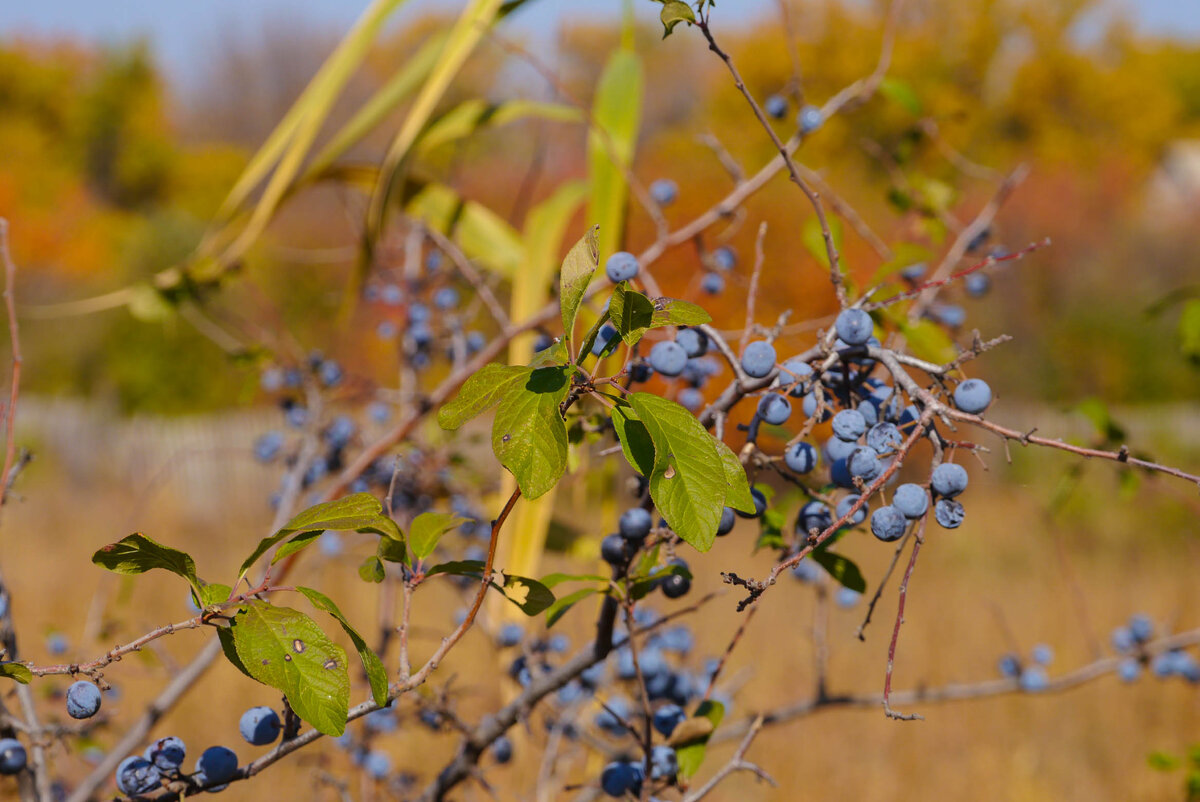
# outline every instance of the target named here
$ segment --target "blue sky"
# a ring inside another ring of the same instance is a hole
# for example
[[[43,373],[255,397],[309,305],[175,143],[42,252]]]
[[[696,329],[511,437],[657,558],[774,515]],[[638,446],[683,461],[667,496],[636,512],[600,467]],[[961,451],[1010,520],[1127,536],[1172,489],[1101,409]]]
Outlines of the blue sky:
[[[0,12],[0,36],[27,34],[40,36],[69,34],[88,40],[115,43],[145,35],[171,75],[186,84],[189,68],[203,60],[206,51],[233,25],[258,30],[276,19],[299,18],[313,25],[328,25],[337,30],[345,30],[367,4],[367,0],[108,0],[38,0],[34,2],[3,1],[7,8]],[[1200,37],[1200,0],[1109,0],[1109,5],[1129,9],[1144,29],[1165,34]],[[597,15],[616,13],[621,0],[543,0],[518,16],[517,25],[543,33],[554,30],[565,13]],[[718,6],[718,13],[730,13],[739,18],[772,10],[776,0],[730,0]],[[411,0],[402,13],[412,14],[437,6],[460,5],[442,0]],[[634,0],[639,13],[653,17],[658,6],[645,0]]]

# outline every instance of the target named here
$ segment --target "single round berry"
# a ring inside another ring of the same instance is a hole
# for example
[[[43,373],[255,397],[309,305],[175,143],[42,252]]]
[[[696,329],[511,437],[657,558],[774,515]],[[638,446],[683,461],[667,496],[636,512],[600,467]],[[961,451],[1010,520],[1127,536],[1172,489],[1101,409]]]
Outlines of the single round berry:
[[[676,704],[667,704],[655,711],[653,715],[653,728],[666,737],[670,737],[676,727],[684,721],[686,717],[685,711]]]
[[[812,560],[803,560],[792,569],[792,576],[801,582],[810,583],[818,582],[821,577],[821,569]]]
[[[879,454],[886,454],[899,448],[904,443],[904,438],[897,426],[890,422],[882,422],[874,425],[868,430],[866,438],[867,445],[873,449]]]
[[[687,353],[683,346],[674,341],[660,341],[653,346],[649,355],[649,361],[654,370],[665,376],[674,377],[682,373],[687,363],[688,357]]]
[[[765,341],[757,341],[749,344],[746,348],[741,359],[741,365],[746,374],[753,378],[762,378],[768,375],[776,364],[776,351],[771,344]]]
[[[878,423],[879,413],[875,405],[869,401],[861,401],[855,409],[863,418],[864,424],[868,427],[872,426]]]
[[[457,308],[460,302],[460,295],[457,289],[453,287],[441,287],[434,293],[433,300],[434,305],[437,309],[445,311]]]
[[[896,540],[903,536],[908,522],[904,514],[893,506],[889,505],[878,508],[871,516],[871,529],[873,534],[882,541],[891,542]]]
[[[609,324],[604,324],[599,331],[592,346],[591,353],[595,356],[600,356],[609,344],[618,337],[618,333],[615,328]]]
[[[986,410],[992,400],[992,392],[987,383],[979,379],[968,379],[957,386],[954,393],[954,403],[960,410],[972,414],[979,414]]]
[[[840,312],[835,321],[835,327],[838,336],[849,346],[856,346],[866,344],[873,333],[873,323],[869,314],[861,309],[855,308],[849,308]]]
[[[816,448],[807,442],[801,441],[790,445],[784,454],[784,462],[790,470],[800,474],[806,474],[815,468],[818,456]]]
[[[1129,627],[1117,627],[1112,633],[1110,640],[1114,649],[1119,652],[1125,652],[1132,651],[1137,643]]]
[[[1031,657],[1034,663],[1042,665],[1049,665],[1053,660],[1054,653],[1052,647],[1047,644],[1036,644],[1031,651]]]
[[[788,387],[788,394],[794,397],[803,397],[805,385],[813,373],[812,367],[806,362],[793,356],[781,364],[777,380],[779,387]]]
[[[268,706],[257,706],[249,709],[244,712],[239,722],[239,730],[243,738],[252,745],[261,746],[275,742],[283,728],[276,712]]]
[[[859,446],[857,443],[843,440],[835,436],[829,438],[825,443],[823,449],[823,455],[830,464],[839,460],[846,460]]]
[[[736,518],[735,511],[729,507],[723,507],[722,514],[716,534],[718,537],[727,535],[733,528],[736,522]]]
[[[661,586],[662,592],[667,598],[676,599],[686,595],[691,589],[691,580],[686,572],[688,568],[687,564],[678,558],[671,563],[683,571],[669,574],[662,579]]]
[[[851,442],[856,441],[867,431],[867,423],[861,412],[853,409],[847,409],[839,412],[834,416],[832,423],[833,432],[838,439]]]
[[[819,405],[818,391],[821,394],[820,399],[824,402],[821,408],[821,414],[817,422],[822,423],[828,420],[832,417],[833,413],[831,409],[832,405],[832,400],[824,390],[817,389],[805,395],[802,402],[802,411],[806,418],[812,418],[816,416]]]
[[[860,446],[853,451],[847,460],[847,467],[852,476],[859,477],[868,482],[874,480],[883,471],[883,466],[879,459],[876,451],[868,446]]]
[[[1014,654],[1009,653],[1003,656],[1000,660],[998,665],[1001,675],[1007,678],[1016,678],[1020,676],[1021,672],[1021,666],[1020,659]]]
[[[936,502],[934,511],[936,520],[943,528],[950,529],[959,528],[965,517],[965,511],[962,504],[953,499],[943,498]]]
[[[270,462],[278,456],[284,444],[284,435],[276,430],[264,434],[257,438],[253,447],[254,458],[258,461],[264,463]]]
[[[391,773],[391,759],[386,753],[376,750],[371,750],[363,759],[362,767],[367,774],[374,779],[379,780],[386,778]]]
[[[787,115],[788,104],[786,99],[781,95],[777,94],[773,94],[766,99],[764,106],[766,113],[774,119],[782,119]]]
[[[87,681],[77,681],[69,687],[66,696],[66,703],[68,715],[75,719],[86,719],[92,717],[99,711],[101,704],[101,690],[94,684]]]
[[[1150,640],[1153,635],[1154,629],[1153,623],[1149,617],[1144,614],[1139,613],[1130,617],[1128,624],[1128,630],[1132,637],[1136,643],[1144,643]]]
[[[820,128],[824,121],[823,114],[819,108],[809,105],[805,105],[800,111],[797,118],[797,122],[802,135],[808,135]]]
[[[757,407],[757,413],[764,422],[773,425],[783,425],[791,415],[791,405],[785,396],[772,393],[761,397]]]
[[[751,488],[750,492],[755,506],[755,511],[752,513],[747,513],[739,510],[735,511],[738,516],[749,519],[759,518],[765,511],[767,506],[767,502],[764,494],[757,488]]]
[[[930,483],[932,491],[937,495],[947,498],[952,498],[963,492],[968,484],[968,473],[962,466],[954,463],[943,463],[933,470]]]
[[[492,755],[496,762],[500,764],[506,764],[510,762],[513,756],[513,745],[510,739],[505,736],[501,736],[492,743],[491,750]]]
[[[707,352],[708,344],[708,338],[703,331],[693,328],[683,328],[678,331],[675,341],[684,348],[688,358],[697,358],[703,356]]]
[[[605,266],[605,272],[610,281],[617,283],[634,279],[638,275],[639,266],[636,256],[626,251],[619,251],[612,254],[607,260]]]
[[[673,181],[665,178],[656,180],[649,186],[649,193],[654,201],[661,206],[669,205],[677,199],[678,193],[678,185]]]
[[[622,565],[628,560],[632,553],[629,541],[615,533],[607,536],[601,541],[601,557],[611,565]]]
[[[972,273],[965,278],[964,283],[964,289],[970,297],[977,298],[981,297],[987,294],[991,286],[991,280],[989,276],[983,273]]]
[[[519,624],[513,623],[508,623],[501,627],[496,637],[497,645],[503,648],[510,648],[519,645],[524,636],[524,630]]]
[[[965,323],[966,315],[965,311],[961,306],[949,304],[939,304],[932,307],[928,313],[934,320],[950,328],[959,328]]]
[[[623,512],[619,519],[618,528],[620,535],[627,539],[640,542],[646,538],[652,528],[653,520],[649,511],[640,507],[634,507]]]
[[[0,742],[0,775],[15,775],[25,768],[27,760],[26,748],[18,741],[12,738],[2,738]]]
[[[690,411],[695,412],[704,406],[705,400],[702,392],[695,388],[689,387],[685,387],[679,391],[677,398],[678,403]]]
[[[846,609],[850,609],[857,605],[861,598],[862,594],[848,587],[839,587],[835,595],[835,603],[839,608]]]
[[[1020,677],[1019,682],[1019,686],[1023,692],[1040,692],[1046,690],[1049,685],[1048,675],[1043,667],[1039,665],[1032,665],[1025,668]]]
[[[823,502],[813,501],[802,507],[798,514],[795,526],[796,533],[800,535],[807,535],[815,528],[819,533],[830,527],[833,521],[830,509]]]
[[[892,500],[892,505],[903,514],[906,518],[913,519],[921,518],[927,512],[929,504],[929,498],[924,488],[919,485],[911,483],[905,483],[896,488]]]
[[[1142,667],[1141,663],[1138,659],[1130,657],[1122,660],[1118,665],[1117,672],[1119,677],[1122,682],[1129,683],[1136,681],[1140,676],[1142,672]]]
[[[212,746],[205,750],[197,761],[195,770],[203,774],[205,784],[220,784],[229,782],[235,776],[238,766],[238,759],[236,754],[231,750],[223,746]]]
[[[836,518],[840,519],[849,513],[851,508],[859,501],[861,495],[853,494],[845,497],[837,504],[835,511]],[[847,520],[847,525],[852,526],[856,526],[864,521],[869,511],[869,505],[865,503]]]
[[[181,767],[186,756],[186,745],[179,737],[169,736],[152,742],[143,753],[143,757],[154,765],[162,772],[177,772]]]
[[[664,744],[659,744],[652,747],[651,755],[650,778],[658,780],[672,780],[678,773],[679,767],[676,749]]]
[[[115,777],[118,789],[123,793],[129,795],[145,794],[160,786],[161,775],[157,767],[143,757],[134,755],[126,758],[118,766]]]
[[[710,271],[706,273],[701,282],[701,287],[704,292],[711,295],[719,295],[724,291],[725,285],[725,278],[719,273]]]
[[[737,264],[737,256],[733,249],[727,246],[721,246],[714,251],[712,255],[712,262],[717,269],[728,272],[733,270]]]
[[[600,781],[601,789],[609,796],[616,798],[623,798],[627,793],[639,794],[642,781],[642,766],[624,761],[617,761],[608,764],[601,772]]]

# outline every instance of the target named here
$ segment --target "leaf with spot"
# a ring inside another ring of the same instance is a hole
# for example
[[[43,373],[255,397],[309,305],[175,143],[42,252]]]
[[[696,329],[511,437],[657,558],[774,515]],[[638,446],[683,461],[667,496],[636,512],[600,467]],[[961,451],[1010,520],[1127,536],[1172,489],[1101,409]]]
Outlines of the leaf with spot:
[[[115,573],[127,575],[136,575],[154,569],[166,570],[187,580],[198,595],[202,587],[195,571],[194,560],[189,554],[160,544],[138,532],[97,550],[92,557],[93,563]]]
[[[433,552],[442,536],[447,532],[458,527],[467,520],[448,513],[432,512],[425,512],[415,517],[409,527],[408,544],[413,556],[422,560]]]
[[[239,582],[264,553],[276,544],[295,535],[303,535],[330,530],[369,532],[385,536],[397,541],[403,541],[403,534],[395,523],[383,511],[381,502],[370,493],[355,493],[336,500],[315,505],[298,514],[273,535],[263,539],[241,566],[238,578]],[[312,542],[313,537],[307,537],[299,548],[292,548],[293,553]],[[277,553],[273,562],[283,558]]]
[[[553,592],[542,583],[527,577],[511,575],[505,575],[503,585],[493,582],[492,586],[498,590],[511,602],[529,616],[536,616],[554,604],[555,598]]]
[[[326,735],[337,736],[344,732],[348,713],[350,686],[345,652],[328,638],[311,618],[296,610],[251,600],[245,604],[231,622],[230,635],[235,652],[246,672],[255,679],[282,692],[298,716]]]
[[[298,586],[296,590],[306,597],[315,607],[334,616],[354,645],[359,656],[370,685],[374,702],[382,707],[388,701],[388,683],[387,672],[380,658],[367,644],[363,638],[348,621],[333,601],[320,592],[310,588]]]
[[[651,497],[673,531],[699,551],[708,551],[715,539],[729,487],[723,460],[707,430],[687,409],[676,403],[649,393],[632,393],[627,399],[644,425],[654,445],[653,470],[648,477]]]
[[[547,367],[533,370],[525,383],[510,386],[498,406],[492,432],[492,448],[500,463],[514,475],[523,495],[530,499],[537,498],[551,489],[566,470],[568,445],[566,425],[559,407],[565,399],[570,387],[571,368]]]
[[[724,705],[714,701],[704,701],[699,705],[695,714],[680,724],[672,734],[668,743],[675,747],[681,776],[689,778],[695,775],[704,761],[708,742],[724,716]]]
[[[569,251],[564,261],[560,275],[560,304],[564,336],[567,340],[571,339],[578,311],[589,284],[598,266],[599,255],[598,236],[598,226],[592,226],[584,236]]]
[[[524,366],[514,366],[491,363],[480,368],[463,384],[454,398],[441,407],[438,414],[439,425],[446,430],[456,430],[469,420],[481,414],[501,401],[510,388],[526,380],[532,369]]]

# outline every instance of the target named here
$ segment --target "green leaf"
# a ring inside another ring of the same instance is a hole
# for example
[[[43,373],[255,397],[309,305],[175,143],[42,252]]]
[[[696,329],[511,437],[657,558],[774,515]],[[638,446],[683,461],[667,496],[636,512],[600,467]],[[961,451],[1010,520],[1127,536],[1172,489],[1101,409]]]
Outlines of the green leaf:
[[[316,530],[303,533],[288,541],[279,547],[272,558],[272,564],[276,563],[285,558],[291,555],[299,552],[315,541],[323,534],[323,530]]]
[[[389,538],[380,538],[377,546],[376,555],[380,560],[395,563],[407,564],[407,556],[405,546],[402,541],[396,541]]]
[[[598,226],[593,226],[586,233],[571,249],[564,260],[560,276],[560,304],[564,336],[567,340],[571,339],[578,311],[589,284],[598,266],[599,255],[598,244]]]
[[[711,322],[711,315],[702,307],[693,303],[673,298],[656,298],[654,302],[655,309],[651,327],[654,328],[671,325],[680,326],[695,326]]]
[[[584,337],[581,343],[575,363],[577,365],[581,365],[586,357],[590,355],[593,346],[601,328],[610,318],[609,311],[606,309],[592,326]],[[600,358],[604,358],[602,354]]]
[[[219,583],[204,583],[201,579],[201,587],[198,599],[193,592],[193,598],[201,609],[203,609],[224,603],[229,600],[232,594],[232,587]]]
[[[377,584],[382,582],[386,576],[384,567],[380,558],[376,556],[368,556],[360,566],[358,570],[358,574],[363,581]]]
[[[1178,332],[1180,340],[1180,349],[1184,356],[1191,360],[1200,361],[1200,299],[1194,299],[1188,301],[1184,304],[1178,326]]]
[[[654,471],[655,450],[654,443],[648,430],[631,406],[623,402],[612,409],[611,418],[617,437],[621,445],[624,456],[631,467],[647,478]]]
[[[337,736],[344,732],[347,719],[350,685],[345,652],[328,638],[310,617],[296,610],[258,601],[246,603],[231,622],[231,637],[238,657],[248,673],[257,680],[284,693],[289,703],[298,716],[326,735]]]
[[[1150,768],[1159,771],[1171,771],[1180,767],[1183,764],[1179,757],[1161,750],[1158,750],[1150,753],[1147,757],[1147,761]]]
[[[695,23],[696,19],[692,9],[687,3],[680,0],[666,0],[660,13],[660,19],[664,27],[663,39],[667,38],[673,31],[676,25],[682,22]]]
[[[297,515],[275,534],[263,539],[241,566],[238,579],[240,581],[261,556],[277,543],[294,535],[317,531],[349,531],[370,532],[403,541],[403,534],[392,520],[384,514],[381,502],[369,493],[356,493],[338,499],[313,506]],[[277,553],[275,560],[280,559]]]
[[[33,677],[32,671],[26,665],[16,662],[0,662],[0,677],[6,677],[14,680],[22,684],[29,684]]]
[[[584,588],[555,600],[547,609],[546,628],[550,628],[565,615],[572,606],[586,598],[601,591],[595,588]]]
[[[422,559],[430,555],[443,535],[447,532],[458,527],[467,520],[448,513],[426,512],[415,517],[409,527],[408,540],[408,545],[415,557]]]
[[[115,573],[127,575],[137,575],[153,569],[167,570],[187,580],[198,595],[201,587],[197,577],[193,558],[186,553],[160,544],[138,532],[97,550],[92,557],[93,563]]]
[[[559,408],[569,391],[571,368],[547,367],[533,370],[523,384],[510,384],[497,409],[492,432],[492,448],[500,463],[514,475],[523,495],[530,499],[537,498],[551,489],[566,470],[568,445],[566,426]]]
[[[802,226],[801,235],[802,243],[812,256],[825,268],[829,268],[830,264],[824,238],[819,219],[814,215],[806,219]],[[840,253],[842,249],[842,225],[839,219],[831,216],[827,221],[834,244],[836,250]]]
[[[713,436],[713,441],[721,460],[727,486],[727,491],[723,505],[740,511],[753,514],[757,509],[750,491],[749,482],[743,466],[738,458],[726,444]]]
[[[905,109],[915,116],[920,116],[922,112],[922,103],[914,90],[908,83],[889,76],[884,78],[879,85],[879,91],[882,96]]]
[[[425,571],[425,577],[441,574],[459,575],[481,577],[485,565],[484,561],[472,560],[464,560],[462,561],[450,561],[433,566]]]
[[[785,544],[783,536],[783,529],[786,519],[784,515],[779,509],[769,506],[760,518],[760,534],[755,546],[755,550],[763,548],[782,548]]]
[[[824,548],[816,548],[811,553],[811,558],[820,565],[837,581],[844,586],[860,593],[866,592],[866,582],[857,565],[847,558],[829,551]]]
[[[552,588],[564,582],[571,581],[579,581],[598,582],[606,585],[610,581],[602,576],[594,574],[569,574],[557,572],[546,575],[540,579],[541,583],[547,587]]]
[[[712,734],[722,721],[725,712],[723,704],[713,701],[704,701],[699,706],[693,717],[681,723],[672,734],[669,743],[676,748],[680,773],[685,779],[695,775],[704,761],[708,741]]]
[[[217,629],[218,638],[224,654],[230,663],[242,673],[252,679],[256,679],[247,669],[238,655],[234,643],[232,631],[232,627],[221,627]]]
[[[527,616],[535,616],[549,608],[555,601],[555,597],[552,591],[540,582],[527,577],[510,575],[505,575],[503,585],[491,584],[498,590],[510,601],[523,611]]]
[[[527,380],[532,368],[491,363],[482,367],[466,380],[456,395],[439,410],[438,421],[441,427],[448,430],[456,430],[466,422],[498,403],[511,387]]]
[[[686,409],[679,404],[649,393],[632,393],[627,399],[645,426],[654,444],[655,452],[653,472],[648,476],[651,497],[671,528],[684,540],[700,551],[707,551],[712,545],[720,520],[729,486],[723,461],[715,446],[715,442],[703,425]]]
[[[630,347],[634,346],[653,325],[655,308],[653,302],[645,295],[629,287],[628,282],[620,282],[614,288],[609,307],[610,320],[623,341]]]
[[[428,125],[422,133],[414,149],[419,157],[424,157],[437,147],[468,137],[485,128],[505,125],[526,118],[536,118],[560,122],[578,122],[584,119],[579,109],[567,105],[523,99],[516,99],[500,103],[490,103],[480,98],[471,98],[452,109]]]
[[[953,341],[943,327],[930,320],[921,320],[911,325],[905,319],[897,321],[898,327],[908,341],[910,350],[914,356],[939,364],[944,364],[954,359],[957,354]]]
[[[388,683],[387,672],[380,658],[366,643],[362,637],[347,620],[335,603],[322,593],[310,588],[299,586],[295,589],[302,594],[317,608],[332,615],[339,623],[353,643],[362,663],[370,685],[374,702],[382,707],[388,700]]]

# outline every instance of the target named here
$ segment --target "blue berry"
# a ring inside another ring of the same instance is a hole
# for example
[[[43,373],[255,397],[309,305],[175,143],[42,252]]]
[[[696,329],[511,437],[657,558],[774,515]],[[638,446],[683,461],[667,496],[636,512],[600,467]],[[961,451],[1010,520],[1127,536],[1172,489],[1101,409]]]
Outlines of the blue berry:
[[[867,430],[866,420],[859,411],[851,409],[839,411],[833,418],[832,426],[834,434],[841,440],[852,442],[857,441]]]
[[[959,527],[965,518],[965,511],[962,504],[953,499],[943,498],[936,502],[934,511],[936,520],[943,528],[952,529]]]
[[[924,262],[919,262],[907,266],[900,271],[900,275],[907,281],[914,283],[922,277],[928,270],[928,265]]]
[[[720,270],[728,272],[733,270],[737,264],[737,255],[729,246],[721,246],[714,251],[712,255],[712,260],[715,267]]]
[[[1049,665],[1053,660],[1054,653],[1052,647],[1047,644],[1037,644],[1032,648],[1031,657],[1034,663],[1042,665]]]
[[[27,755],[25,747],[18,741],[12,738],[2,738],[0,742],[0,774],[7,775],[14,775],[23,770],[27,761]]]
[[[652,746],[651,755],[650,775],[652,779],[661,780],[669,780],[674,778],[679,770],[679,766],[676,751],[672,747],[662,744]]]
[[[1144,614],[1135,614],[1129,619],[1128,626],[1129,631],[1136,643],[1146,643],[1153,635],[1154,627],[1150,618]]]
[[[403,302],[404,294],[401,288],[395,284],[388,284],[383,287],[380,293],[380,297],[384,304],[391,306],[398,306]]]
[[[964,309],[958,305],[946,304],[939,304],[932,307],[929,311],[929,315],[936,321],[950,328],[959,328],[965,323],[966,313]]]
[[[861,598],[862,594],[848,587],[843,586],[838,588],[834,599],[837,606],[843,609],[850,609],[857,605]]]
[[[734,527],[736,520],[735,511],[729,507],[724,507],[722,511],[722,516],[716,534],[718,537],[727,535]]]
[[[628,792],[636,795],[640,794],[643,771],[642,766],[624,761],[615,761],[607,765],[602,771],[600,779],[600,785],[605,794],[615,798],[624,797]]]
[[[341,383],[343,376],[343,372],[341,366],[336,362],[332,360],[322,361],[318,369],[318,378],[322,385],[328,388],[334,387]]]
[[[161,775],[157,767],[141,756],[131,756],[124,759],[118,766],[115,777],[118,789],[123,793],[129,795],[145,794],[160,786]]]
[[[871,531],[879,539],[886,542],[892,542],[903,536],[908,522],[905,516],[893,506],[889,505],[878,508],[871,516]]]
[[[802,441],[790,445],[784,454],[784,462],[790,470],[800,474],[805,474],[813,470],[817,463],[817,450],[809,443]]]
[[[979,379],[968,379],[957,386],[954,393],[954,403],[962,411],[973,414],[982,413],[990,404],[992,400],[992,392],[987,383]]]
[[[431,316],[430,310],[423,303],[415,302],[409,305],[408,311],[409,315],[409,319],[412,324],[422,324],[428,322]]]
[[[917,484],[905,483],[896,488],[892,500],[892,505],[903,514],[906,518],[913,519],[921,518],[927,512],[929,504],[929,498],[924,488]]]
[[[601,327],[593,344],[591,352],[594,356],[599,356],[612,341],[618,337],[618,333],[614,326],[606,323]]]
[[[824,401],[821,416],[817,422],[822,423],[828,420],[833,414],[831,410],[832,403],[827,393],[823,390],[819,388],[805,395],[802,402],[802,411],[806,418],[813,418],[816,414],[819,406],[817,392],[821,393],[821,397]]]
[[[821,576],[821,571],[818,565],[810,560],[801,560],[792,570],[792,575],[801,582],[810,583],[817,582]]]
[[[57,656],[64,654],[69,649],[67,639],[60,633],[51,633],[46,640],[46,647],[50,654]]]
[[[657,179],[649,186],[649,193],[654,201],[661,206],[669,205],[677,199],[678,193],[678,187],[676,183],[669,179]]]
[[[876,423],[869,429],[866,436],[867,445],[880,454],[886,454],[899,448],[904,443],[904,438],[897,426],[890,422]]]
[[[751,495],[755,506],[755,511],[752,513],[747,513],[739,510],[735,510],[737,515],[744,518],[751,519],[760,517],[765,511],[767,506],[765,495],[756,487],[750,490]]]
[[[617,534],[610,534],[601,541],[601,557],[611,565],[620,565],[625,563],[632,554],[631,545],[626,539]]]
[[[692,412],[695,412],[704,406],[705,401],[703,393],[697,389],[690,387],[686,387],[681,389],[678,395],[677,400],[680,405]]]
[[[395,732],[399,727],[398,716],[393,708],[382,708],[370,712],[363,719],[363,723],[368,732],[379,733],[388,733]]]
[[[1046,690],[1049,684],[1048,676],[1044,668],[1039,665],[1032,665],[1025,668],[1020,677],[1019,682],[1019,687],[1026,692],[1040,692]]]
[[[1010,678],[1016,678],[1020,676],[1021,672],[1021,664],[1019,658],[1013,654],[1006,654],[999,660],[999,670],[1003,677]]]
[[[524,630],[519,624],[509,623],[501,627],[496,637],[497,645],[503,648],[508,648],[516,646],[520,643],[524,635]]]
[[[365,772],[374,779],[379,780],[386,778],[391,773],[391,759],[386,753],[376,750],[372,750],[364,757],[362,765]]]
[[[254,457],[258,462],[267,463],[275,459],[279,454],[284,444],[284,436],[280,432],[272,431],[264,434],[257,438],[253,447]]]
[[[94,683],[86,681],[77,681],[69,687],[66,696],[66,705],[69,716],[75,719],[86,719],[92,717],[99,711],[101,704],[101,691]]]
[[[771,344],[765,341],[757,341],[749,344],[746,348],[741,359],[741,365],[746,374],[753,378],[762,378],[768,375],[774,367],[776,362],[776,351]]]
[[[876,451],[868,446],[860,446],[855,449],[847,459],[847,466],[851,476],[860,477],[865,481],[870,482],[881,474],[883,467]]]
[[[865,345],[873,334],[873,323],[869,314],[861,309],[855,308],[849,308],[840,312],[835,321],[835,327],[838,336],[849,346]]]
[[[619,519],[618,529],[623,538],[641,542],[649,534],[653,524],[653,520],[649,511],[640,507],[634,507],[623,512]]]
[[[848,513],[853,505],[860,499],[860,495],[855,494],[851,494],[840,500],[836,507],[835,512],[836,518],[840,519]],[[864,503],[846,523],[850,526],[856,526],[864,521],[869,511],[869,505]]]
[[[823,114],[819,108],[811,105],[807,105],[801,108],[797,118],[797,122],[802,135],[808,135],[820,128],[824,121]]]
[[[458,307],[460,300],[460,295],[457,289],[453,287],[442,287],[437,290],[433,297],[434,306],[440,310],[446,311]]]
[[[864,422],[867,427],[872,426],[878,423],[879,414],[875,405],[869,401],[863,401],[858,404],[856,410],[863,418]]]
[[[1130,657],[1122,660],[1118,665],[1117,672],[1119,677],[1122,682],[1129,683],[1136,681],[1140,676],[1142,672],[1142,665],[1138,659]]]
[[[468,354],[473,354],[482,350],[487,344],[486,336],[482,332],[476,331],[471,331],[467,333],[465,343]]]
[[[279,367],[273,367],[265,370],[260,374],[260,386],[265,392],[272,393],[279,391],[284,386],[284,372]]]
[[[909,405],[903,409],[898,420],[898,427],[902,434],[907,435],[911,434],[916,428],[916,424],[920,417],[920,412],[915,405]]]
[[[626,251],[617,251],[608,258],[605,265],[605,272],[610,281],[617,283],[634,279],[638,275],[639,266],[636,256]]]
[[[663,578],[661,584],[661,590],[666,597],[672,599],[676,599],[685,595],[690,591],[691,585],[691,581],[686,575],[679,573],[672,573]]]
[[[689,358],[697,358],[702,356],[707,352],[708,344],[708,338],[703,331],[693,328],[683,328],[678,331],[675,340],[679,345],[683,347],[686,353]]]
[[[427,253],[425,260],[425,265],[426,271],[432,273],[438,271],[442,265],[443,261],[443,252],[436,250],[432,250]]]
[[[804,393],[804,386],[813,373],[812,367],[806,362],[793,356],[781,364],[778,376],[779,387],[788,387],[788,394],[794,397],[802,397]]]
[[[257,706],[249,709],[244,712],[239,722],[239,730],[243,738],[252,745],[261,746],[275,742],[283,728],[276,712],[268,706]]]
[[[966,470],[960,465],[952,463],[943,463],[935,468],[932,473],[930,485],[934,493],[945,498],[952,498],[963,492],[968,484],[968,475]]]
[[[991,280],[985,273],[972,273],[965,278],[964,283],[965,290],[970,297],[978,298],[986,295],[991,285]]]
[[[343,448],[348,445],[357,429],[355,422],[347,416],[341,415],[335,417],[324,431],[322,437],[326,444],[335,449]]]
[[[1111,642],[1114,649],[1119,652],[1127,652],[1133,650],[1137,642],[1131,631],[1128,627],[1119,627],[1112,632],[1111,638]]]
[[[685,711],[676,704],[667,704],[655,711],[653,717],[653,728],[666,737],[670,737],[677,726],[685,720],[686,716]]]
[[[719,273],[710,271],[706,273],[701,282],[701,287],[704,292],[711,295],[719,295],[724,291],[725,285],[725,278]]]
[[[682,373],[689,357],[684,347],[673,341],[660,341],[653,346],[649,355],[649,361],[654,370],[665,376],[674,377]]]
[[[781,95],[777,94],[773,94],[766,99],[764,106],[766,113],[774,119],[781,119],[785,117],[787,112],[788,106],[787,100]]]
[[[513,756],[513,745],[510,739],[505,736],[500,736],[491,744],[491,753],[496,762],[500,764],[506,764],[510,762]]]
[[[182,765],[186,755],[186,746],[180,738],[173,736],[169,736],[152,742],[145,750],[143,757],[161,771],[166,772],[177,772]]]
[[[791,415],[791,405],[785,396],[773,393],[761,396],[757,408],[757,413],[764,422],[773,425],[783,425]]]
[[[813,501],[802,507],[798,514],[795,527],[796,533],[800,535],[807,535],[813,528],[821,532],[829,528],[833,521],[830,510],[823,502]]]

